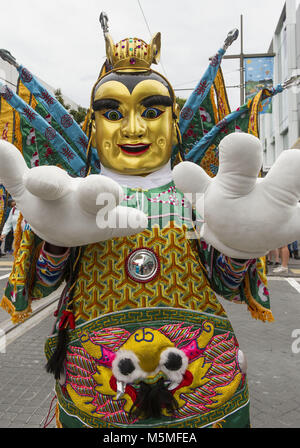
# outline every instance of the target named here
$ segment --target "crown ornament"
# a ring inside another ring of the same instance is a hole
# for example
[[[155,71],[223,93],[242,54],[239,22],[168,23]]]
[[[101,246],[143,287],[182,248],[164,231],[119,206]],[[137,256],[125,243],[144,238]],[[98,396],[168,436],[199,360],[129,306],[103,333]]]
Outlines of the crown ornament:
[[[135,38],[126,38],[115,44],[114,43],[112,38],[108,32],[105,33],[106,53],[107,59],[110,65],[115,69],[149,69],[152,64],[158,64],[160,59],[161,39],[161,35],[159,32],[154,35],[149,44],[141,39]]]
[[[112,69],[149,69],[152,63],[156,64],[160,61],[161,41],[161,34],[157,33],[153,36],[150,43],[148,44],[141,39],[135,38],[127,38],[115,44],[109,32],[108,21],[108,15],[102,10],[99,19],[105,40],[106,48],[107,68]]]

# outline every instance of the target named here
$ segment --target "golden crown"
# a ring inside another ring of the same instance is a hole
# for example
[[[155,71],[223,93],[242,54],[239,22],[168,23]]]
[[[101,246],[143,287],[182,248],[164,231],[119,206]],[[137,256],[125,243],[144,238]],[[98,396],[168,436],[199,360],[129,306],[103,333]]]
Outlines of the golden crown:
[[[113,69],[125,68],[142,69],[149,69],[152,63],[158,64],[160,58],[161,38],[161,33],[156,33],[148,44],[141,39],[135,38],[126,38],[116,44],[115,45],[109,33],[105,33],[106,49],[106,54],[108,62],[112,65]]]

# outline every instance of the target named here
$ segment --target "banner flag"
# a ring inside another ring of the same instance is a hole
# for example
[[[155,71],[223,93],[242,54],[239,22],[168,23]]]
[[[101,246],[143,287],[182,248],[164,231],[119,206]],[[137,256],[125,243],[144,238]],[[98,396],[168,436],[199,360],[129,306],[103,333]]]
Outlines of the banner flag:
[[[42,104],[44,108],[48,111],[54,119],[61,127],[70,140],[72,141],[81,155],[85,158],[88,144],[87,136],[69,113],[57,99],[47,91],[32,73],[26,68],[20,65],[17,70],[23,83],[34,96],[37,101]],[[92,163],[95,164],[98,159],[98,156],[96,148],[91,148],[92,154]]]
[[[269,57],[261,57],[247,58],[244,60],[245,78],[245,93],[246,101],[253,98],[260,90],[267,89],[272,89],[273,85],[274,59],[273,55]],[[262,102],[262,109],[259,113],[272,113],[272,108],[271,97]]]
[[[184,134],[188,127],[195,114],[209,93],[212,85],[214,81],[222,60],[223,55],[225,54],[225,50],[221,48],[217,53],[211,60],[209,65],[207,69],[194,90],[186,102],[184,106],[181,111],[179,121],[179,127],[181,134]]]

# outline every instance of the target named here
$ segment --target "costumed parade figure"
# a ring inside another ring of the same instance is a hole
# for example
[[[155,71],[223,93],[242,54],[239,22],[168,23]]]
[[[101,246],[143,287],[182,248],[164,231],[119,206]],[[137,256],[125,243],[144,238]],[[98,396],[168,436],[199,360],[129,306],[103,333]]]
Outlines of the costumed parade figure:
[[[55,375],[57,400],[56,419],[58,427],[249,427],[249,401],[246,373],[246,361],[218,295],[228,300],[245,303],[255,318],[272,321],[264,269],[264,255],[271,249],[299,239],[299,222],[297,204],[300,194],[299,170],[300,154],[297,150],[284,151],[265,179],[258,179],[262,161],[262,149],[258,138],[247,132],[229,132],[218,144],[219,158],[209,139],[220,133],[233,114],[221,116],[222,123],[203,134],[199,144],[191,144],[192,119],[200,112],[206,116],[200,106],[213,86],[223,53],[235,36],[231,36],[209,65],[210,78],[202,79],[180,114],[172,87],[165,77],[152,69],[150,64],[158,62],[160,53],[160,33],[148,44],[137,38],[129,38],[115,44],[105,29],[107,61],[92,89],[90,114],[86,125],[88,145],[83,155],[75,147],[69,134],[60,146],[61,136],[28,105],[22,103],[6,88],[1,92],[16,110],[26,110],[29,135],[33,128],[48,138],[48,153],[54,146],[59,157],[67,154],[72,166],[68,173],[56,163],[32,168],[24,153],[5,140],[0,142],[0,177],[28,224],[20,239],[14,267],[1,304],[12,316],[13,322],[20,322],[31,314],[31,300],[47,296],[65,282],[57,310],[54,328],[46,343],[47,370]],[[29,71],[18,65],[22,81],[51,112],[54,99],[38,90]],[[205,172],[200,163],[209,154],[202,149],[209,147],[220,166],[209,163]],[[59,117],[65,133],[72,128],[73,122],[64,113]],[[247,105],[233,116],[248,112]],[[275,93],[264,90],[264,98]]]

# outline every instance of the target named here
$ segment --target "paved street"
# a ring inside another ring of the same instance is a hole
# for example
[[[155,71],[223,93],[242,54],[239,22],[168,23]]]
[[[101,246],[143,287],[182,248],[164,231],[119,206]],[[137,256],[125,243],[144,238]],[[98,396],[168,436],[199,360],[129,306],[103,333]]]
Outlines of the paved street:
[[[252,423],[252,428],[300,428],[300,390],[299,385],[300,353],[292,353],[292,344],[297,342],[291,333],[298,328],[300,333],[300,275],[296,277],[292,275],[288,277],[269,276],[272,309],[275,319],[275,323],[263,323],[252,318],[244,306],[226,302],[222,302],[231,320],[241,347],[248,359],[248,381],[250,390]],[[45,361],[43,350],[44,341],[51,330],[53,320],[52,311],[50,315],[44,314],[43,319],[38,315],[32,320],[30,328],[22,330],[24,324],[19,326],[20,334],[14,336],[7,347],[6,353],[0,353],[0,428],[34,428],[43,427],[54,395],[53,388],[54,383],[52,377],[44,369]],[[0,314],[0,327],[7,323],[8,315],[1,309]],[[290,264],[297,270],[297,262]],[[54,419],[48,427],[55,427]]]
[[[248,380],[250,392],[252,427],[257,428],[300,428],[300,391],[299,387],[300,355],[292,352],[292,344],[296,339],[291,337],[293,330],[300,328],[300,295],[285,279],[273,280],[269,279],[269,284],[271,299],[271,305],[275,321],[271,323],[266,323],[253,319],[250,314],[240,305],[229,303],[223,304],[230,318],[241,348],[246,355],[248,363]]]

